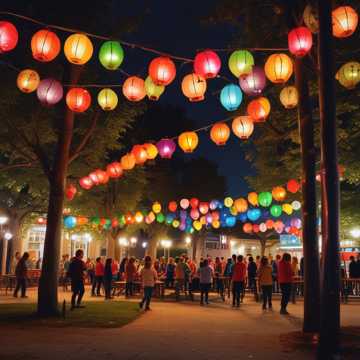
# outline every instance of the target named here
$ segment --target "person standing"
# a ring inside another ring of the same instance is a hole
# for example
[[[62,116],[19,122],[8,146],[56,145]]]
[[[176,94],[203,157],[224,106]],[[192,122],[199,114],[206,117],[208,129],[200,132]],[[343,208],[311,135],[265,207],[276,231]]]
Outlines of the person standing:
[[[208,297],[209,291],[211,287],[212,279],[214,274],[212,268],[210,267],[207,259],[205,259],[202,265],[198,270],[198,272],[200,283],[201,298],[200,299],[200,305],[204,305],[204,296],[205,298],[205,303],[209,305]]]
[[[261,287],[263,298],[263,307],[262,305],[263,310],[266,310],[268,304],[269,309],[272,310],[272,288],[273,284],[272,273],[272,267],[269,263],[268,258],[264,257],[261,260],[260,266],[257,272],[259,284],[260,288]]]
[[[103,283],[104,269],[104,265],[102,262],[101,257],[98,257],[97,259],[96,257],[95,274],[94,281],[92,285],[92,296],[100,296],[100,290]],[[96,289],[96,293],[95,295],[95,291]]]
[[[214,275],[215,273],[216,288],[221,297],[223,301],[225,301],[224,288],[224,283],[223,272],[224,274],[223,261],[222,263],[219,257],[215,257]]]
[[[21,258],[20,252],[16,251],[14,256],[11,261],[10,272],[11,274],[15,274],[16,267]]]
[[[243,261],[243,257],[244,256],[240,255],[237,257],[237,261],[235,264],[232,269],[232,285],[233,299],[232,306],[235,307],[235,304],[238,308],[240,305],[240,301],[241,295],[243,291],[246,277],[246,265]]]
[[[288,315],[287,308],[288,303],[290,299],[292,284],[292,277],[293,275],[291,263],[291,255],[288,253],[284,253],[282,259],[278,265],[278,282],[279,282],[282,294],[281,301],[281,307],[280,314],[284,315]]]
[[[253,258],[254,257],[250,256],[247,268],[248,278],[248,286],[251,291],[254,291],[256,287],[256,279],[257,267],[258,269],[257,263],[255,263]]]
[[[70,263],[69,267],[68,274],[71,280],[71,288],[72,292],[71,303],[71,310],[74,310],[76,308],[82,308],[85,307],[81,305],[81,301],[85,291],[84,284],[84,273],[86,270],[86,266],[83,260],[82,260],[84,255],[83,250],[79,249],[75,252],[75,256]]]
[[[281,255],[277,254],[271,265],[272,265],[272,269],[273,285],[273,292],[279,292],[278,274],[278,265],[281,259]]]
[[[174,285],[174,280],[175,268],[174,259],[171,257],[170,257],[167,264],[165,272],[165,286],[167,287],[171,287],[171,289]]]
[[[18,262],[15,269],[16,283],[16,285],[13,296],[17,297],[18,292],[21,288],[21,298],[27,298],[26,293],[27,269],[28,271],[27,265],[27,261],[29,258],[29,253],[25,252]]]
[[[125,287],[125,296],[132,296],[133,294],[133,288],[134,286],[133,282],[134,282],[137,270],[135,264],[135,258],[133,257],[132,256],[129,260],[129,261],[126,266],[125,273],[125,278],[126,282]]]
[[[112,262],[113,262],[111,258],[107,258],[109,259],[106,259],[104,270],[104,282],[105,296],[105,300],[107,300],[112,299],[111,292],[112,288],[113,274],[113,269]]]
[[[95,265],[92,260],[91,258],[88,258],[85,264],[86,265],[88,281],[91,285],[93,284],[95,275]]]
[[[152,261],[150,256],[146,256],[145,259],[144,267],[141,271],[140,275],[142,280],[143,290],[144,294],[142,299],[139,304],[140,309],[142,309],[145,304],[145,309],[146,311],[150,310],[150,304],[153,290],[155,286],[155,283],[158,277],[157,275],[157,271],[152,267]]]

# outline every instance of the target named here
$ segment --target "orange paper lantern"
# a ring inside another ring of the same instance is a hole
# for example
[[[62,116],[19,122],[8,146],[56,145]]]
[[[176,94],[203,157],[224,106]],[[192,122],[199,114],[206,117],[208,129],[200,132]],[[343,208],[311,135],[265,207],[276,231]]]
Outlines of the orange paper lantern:
[[[182,90],[185,96],[192,102],[196,102],[201,101],[204,99],[204,95],[206,91],[207,86],[205,78],[199,75],[192,73],[194,74],[189,74],[184,77],[182,81]]]
[[[286,190],[285,188],[281,186],[277,186],[272,189],[272,197],[277,201],[284,201],[284,200],[286,197]]]
[[[110,178],[117,178],[121,176],[123,174],[123,170],[121,164],[118,162],[114,162],[109,164],[108,163],[106,170],[107,173]]]
[[[155,159],[158,154],[158,150],[156,146],[154,144],[150,143],[146,143],[142,146],[145,148],[147,155],[147,159],[151,160]]]
[[[66,102],[70,110],[74,111],[75,112],[83,112],[87,110],[91,104],[91,97],[89,93],[86,89],[80,88],[73,88],[68,91],[68,92],[66,96]]]
[[[69,62],[74,63],[72,64],[82,65],[89,61],[93,53],[93,46],[91,40],[87,36],[83,34],[77,33],[78,34],[73,34],[68,37],[65,42],[64,47],[64,51],[65,55]]]
[[[122,89],[124,95],[128,100],[133,101],[141,101],[146,95],[145,85],[144,80],[136,76],[132,76],[128,78],[127,78],[124,83]]]
[[[230,136],[230,130],[228,126],[224,123],[217,123],[211,128],[210,135],[212,141],[217,145],[221,146],[225,145],[228,140]]]
[[[357,27],[358,23],[358,15],[356,11],[352,7],[348,6],[341,6],[332,11],[333,33],[334,37],[343,38],[351,36],[355,31]]]
[[[61,45],[60,40],[57,35],[53,32],[46,29],[42,29],[44,30],[40,30],[33,35],[31,42],[31,48],[33,56],[36,60],[43,62],[47,62],[51,61],[56,58],[59,53],[61,49]]]
[[[270,113],[271,107],[270,103],[268,99],[264,97],[260,97],[260,98],[255,99],[250,102],[247,107],[247,110],[248,114],[254,122],[264,122]]]
[[[270,55],[265,64],[265,73],[267,77],[271,82],[276,83],[284,83],[289,80],[293,72],[293,64],[291,58],[285,54],[282,53],[278,54],[274,54]]]
[[[243,198],[239,198],[234,201],[234,205],[237,211],[240,213],[246,212],[248,209],[248,204],[247,200]]]
[[[136,161],[135,156],[131,153],[129,153],[125,155],[121,158],[121,165],[124,170],[130,170],[134,168],[136,163]]]
[[[235,135],[241,139],[248,139],[251,135],[253,132],[254,128],[254,124],[252,120],[249,116],[239,116],[234,119],[232,123],[232,130]]]
[[[34,91],[38,88],[40,82],[40,78],[37,72],[33,70],[29,69],[26,69],[21,71],[18,75],[17,80],[17,85],[18,87],[21,91],[26,93],[30,93]]]
[[[139,165],[140,165],[144,164],[147,160],[147,153],[145,148],[141,145],[134,145],[131,151],[132,154],[134,155],[136,164]]]
[[[148,71],[151,78],[155,85],[160,85],[167,86],[175,79],[176,73],[176,68],[174,62],[168,57],[161,56],[154,59],[150,63]]]
[[[181,149],[186,153],[191,153],[197,147],[198,143],[198,137],[196,133],[194,132],[185,132],[181,134],[178,139],[178,143]]]

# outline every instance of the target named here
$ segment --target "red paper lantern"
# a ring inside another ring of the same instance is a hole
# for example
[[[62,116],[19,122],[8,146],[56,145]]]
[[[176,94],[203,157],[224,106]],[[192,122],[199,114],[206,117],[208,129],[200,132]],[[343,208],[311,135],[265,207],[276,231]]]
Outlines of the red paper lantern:
[[[133,224],[135,223],[135,219],[133,215],[130,212],[125,215],[125,220],[126,224]]]
[[[153,82],[157,85],[166,86],[170,84],[175,78],[176,74],[176,68],[174,63],[169,57],[165,57],[161,56],[154,59],[150,63],[148,71],[151,78]]]
[[[258,233],[260,230],[260,226],[258,224],[254,224],[252,229],[254,233]]]
[[[67,199],[71,201],[75,196],[77,192],[77,191],[76,187],[72,184],[69,184],[66,189],[65,191],[65,195]]]
[[[81,178],[79,181],[80,186],[84,189],[87,190],[91,189],[94,184],[91,178],[89,177],[91,176],[88,176]]]
[[[205,79],[212,78],[216,77],[220,70],[221,66],[221,61],[219,57],[215,52],[210,50],[199,52],[196,56],[194,60],[194,72],[198,75],[202,75]]]
[[[287,190],[292,193],[295,193],[299,191],[301,186],[300,185],[298,181],[294,179],[292,179],[288,181],[287,186]]]
[[[248,114],[254,122],[261,122],[265,121],[269,114],[271,109],[271,107],[270,103],[267,98],[263,97],[259,97],[259,98],[253,100],[248,104],[247,109]]]
[[[199,205],[199,209],[200,213],[204,215],[208,213],[209,209],[209,204],[206,202],[200,202]]]
[[[300,57],[304,56],[311,50],[312,44],[312,34],[310,30],[306,27],[299,27],[290,31],[288,35],[288,41],[289,51],[294,55],[298,57]]]
[[[251,223],[245,223],[243,226],[243,230],[244,232],[250,234],[248,233],[252,233],[253,227]]]
[[[170,203],[169,201],[168,208],[170,212],[175,212],[177,209],[177,205],[176,201],[171,201]]]
[[[12,50],[16,47],[18,40],[18,32],[16,28],[12,23],[5,21],[0,21],[0,53],[2,53],[7,52]]]
[[[40,30],[33,35],[31,42],[31,48],[33,56],[36,60],[43,62],[47,62],[51,61],[56,58],[59,53],[61,49],[61,44],[59,39],[57,35],[53,32],[46,29],[42,29],[44,30]]]
[[[122,89],[124,95],[128,100],[133,101],[139,101],[143,99],[146,95],[145,85],[144,80],[136,76],[132,76],[128,78],[127,78],[124,83]]]
[[[100,184],[100,181],[97,175],[97,173],[98,172],[94,171],[89,174],[89,178],[90,178],[94,186],[95,184],[96,186]]]
[[[107,173],[110,178],[117,178],[122,176],[123,172],[123,170],[121,164],[118,162],[114,162],[109,164],[108,163],[106,170]]]
[[[193,208],[197,208],[199,205],[199,199],[195,198],[191,198],[190,201],[190,206]]]
[[[117,218],[113,218],[111,221],[111,224],[112,228],[115,228],[119,226],[119,222]]]
[[[145,148],[141,145],[134,145],[131,151],[132,154],[134,155],[136,164],[138,165],[142,165],[143,164],[147,161],[148,157],[147,156],[147,152]]]
[[[268,219],[265,223],[265,224],[267,228],[268,229],[272,229],[274,226],[274,221],[272,219]]]
[[[91,104],[91,97],[89,93],[86,89],[80,88],[73,88],[68,91],[68,92],[66,96],[66,102],[70,110],[71,110],[78,113],[83,112],[87,110]]]

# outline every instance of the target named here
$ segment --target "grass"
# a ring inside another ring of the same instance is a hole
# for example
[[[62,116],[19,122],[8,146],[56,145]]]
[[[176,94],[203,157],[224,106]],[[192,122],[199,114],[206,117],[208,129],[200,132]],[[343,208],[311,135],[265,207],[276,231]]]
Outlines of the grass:
[[[61,327],[104,328],[112,328],[124,326],[135,319],[139,314],[138,304],[133,302],[126,302],[115,301],[111,302],[87,302],[85,308],[72,311],[67,310],[65,318],[61,316],[52,318],[38,318],[36,315],[36,304],[0,304],[0,326],[6,325],[7,326],[11,325],[24,327],[29,326]]]

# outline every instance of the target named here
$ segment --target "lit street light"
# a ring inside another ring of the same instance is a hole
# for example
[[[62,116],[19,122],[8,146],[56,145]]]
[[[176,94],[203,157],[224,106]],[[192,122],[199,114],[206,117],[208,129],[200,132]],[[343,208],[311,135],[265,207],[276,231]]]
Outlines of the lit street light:
[[[355,228],[350,231],[351,236],[355,238],[359,238],[360,236],[360,230],[359,228]]]
[[[187,236],[185,239],[185,241],[186,245],[190,245],[191,243],[191,237]]]
[[[164,257],[166,257],[166,249],[168,252],[168,259],[169,257],[170,249],[172,245],[172,241],[170,240],[161,240],[160,245],[161,243],[161,245],[164,249]]]

